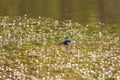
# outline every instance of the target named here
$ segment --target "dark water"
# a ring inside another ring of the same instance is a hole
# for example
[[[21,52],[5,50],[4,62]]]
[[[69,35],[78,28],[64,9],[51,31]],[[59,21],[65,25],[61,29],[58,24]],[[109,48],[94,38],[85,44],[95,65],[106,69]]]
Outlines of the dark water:
[[[110,24],[120,24],[120,0],[0,0],[0,16],[7,16],[5,15],[14,16],[21,16],[25,14],[26,14],[30,17],[36,17],[40,16],[45,17],[50,17],[61,20],[72,19],[70,20],[77,21],[83,23],[98,22],[102,22]]]

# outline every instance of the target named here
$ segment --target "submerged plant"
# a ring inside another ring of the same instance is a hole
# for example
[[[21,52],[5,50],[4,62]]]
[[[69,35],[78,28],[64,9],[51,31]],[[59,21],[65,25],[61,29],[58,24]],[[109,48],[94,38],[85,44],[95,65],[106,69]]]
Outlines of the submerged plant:
[[[11,17],[7,16],[7,17],[0,18],[0,72],[0,79],[20,79],[24,80],[29,79],[39,80],[43,79],[44,80],[63,79],[80,80],[85,79],[89,80],[104,79],[114,79],[119,80],[120,78],[120,45],[120,33],[119,35],[120,30],[119,26],[115,25],[100,24],[96,23],[92,24],[88,24],[84,26],[78,23],[70,21],[61,21],[50,18],[41,18],[43,17],[35,18],[30,18],[26,15],[22,17]],[[66,34],[70,36],[65,36],[63,41],[61,42],[62,39],[64,34]],[[59,43],[66,47],[65,50],[62,46],[58,46]],[[65,51],[68,50],[68,52]]]

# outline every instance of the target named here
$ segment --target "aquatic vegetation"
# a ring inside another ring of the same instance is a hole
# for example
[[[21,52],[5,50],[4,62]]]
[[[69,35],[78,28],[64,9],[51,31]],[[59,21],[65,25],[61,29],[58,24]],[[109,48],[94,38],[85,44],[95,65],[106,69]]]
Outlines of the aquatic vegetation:
[[[120,29],[118,25],[108,25],[101,23],[96,23],[92,24],[82,25],[76,22],[73,22],[70,20],[61,21],[50,18],[45,18],[41,17],[37,18],[30,18],[26,15],[22,17],[10,17],[8,16],[0,18],[0,79],[6,79],[13,80],[11,79],[34,80],[57,80],[65,79],[76,80],[80,80],[84,79],[89,80],[93,80],[102,79],[100,80],[109,79],[107,80],[114,79],[119,80],[120,78]],[[69,51],[65,51],[64,46],[58,46],[64,35],[65,35],[67,34],[69,35],[71,39],[75,41],[75,45],[73,45],[69,46]]]

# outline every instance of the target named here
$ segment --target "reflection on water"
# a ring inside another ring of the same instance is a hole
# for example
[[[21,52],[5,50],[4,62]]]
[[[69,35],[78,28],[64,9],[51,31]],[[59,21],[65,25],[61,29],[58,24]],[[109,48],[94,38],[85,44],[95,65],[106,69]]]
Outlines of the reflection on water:
[[[15,16],[21,16],[25,14],[28,14],[28,16],[33,17],[41,16],[46,17],[52,17],[56,19],[62,20],[66,19],[70,19],[74,21],[77,21],[83,23],[96,22],[101,21],[99,22],[111,23],[115,24],[120,23],[120,0],[30,0],[0,0],[0,16],[6,16],[4,15]]]

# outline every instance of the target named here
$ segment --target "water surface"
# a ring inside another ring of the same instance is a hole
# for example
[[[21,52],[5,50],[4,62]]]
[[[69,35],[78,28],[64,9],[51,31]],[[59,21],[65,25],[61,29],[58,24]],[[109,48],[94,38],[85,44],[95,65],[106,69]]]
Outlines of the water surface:
[[[14,16],[21,16],[25,14],[26,14],[30,17],[36,17],[40,16],[45,17],[51,17],[60,20],[64,20],[69,19],[75,21],[77,21],[83,23],[100,22],[98,21],[110,24],[119,24],[120,22],[120,0],[30,0],[0,0],[0,16],[7,16],[5,15]]]

